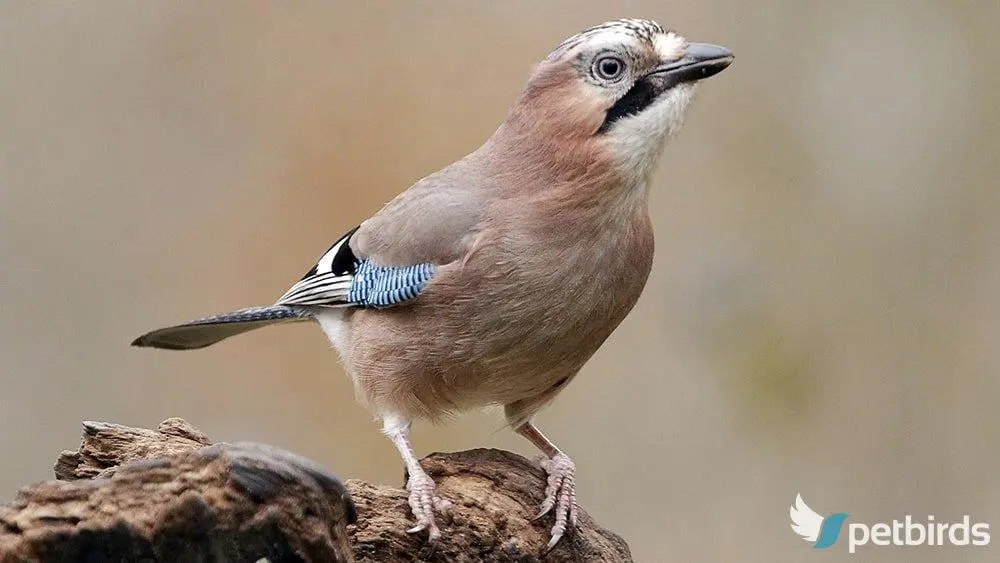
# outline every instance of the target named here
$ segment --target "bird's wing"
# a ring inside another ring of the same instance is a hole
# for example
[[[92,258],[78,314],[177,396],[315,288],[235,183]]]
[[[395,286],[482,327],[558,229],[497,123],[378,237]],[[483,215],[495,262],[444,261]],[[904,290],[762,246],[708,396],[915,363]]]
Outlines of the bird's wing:
[[[357,253],[378,263],[400,265],[424,263],[445,264],[462,258],[470,245],[482,213],[483,192],[485,183],[478,178],[478,168],[464,159],[421,180],[389,202],[378,212],[360,226],[351,243]]]
[[[481,210],[474,205],[475,191],[461,187],[453,180],[463,176],[456,168],[461,162],[424,179],[395,198],[369,219],[337,240],[300,281],[293,286],[277,301],[276,305],[295,306],[359,307],[388,307],[414,299],[427,285],[437,272],[437,266],[460,259],[471,243]]]
[[[436,274],[436,265],[429,263],[424,263],[401,266],[385,266],[376,264],[370,259],[358,257],[351,248],[350,241],[357,228],[344,235],[328,249],[314,266],[275,303],[280,306],[366,307],[373,308],[389,307],[415,298]]]

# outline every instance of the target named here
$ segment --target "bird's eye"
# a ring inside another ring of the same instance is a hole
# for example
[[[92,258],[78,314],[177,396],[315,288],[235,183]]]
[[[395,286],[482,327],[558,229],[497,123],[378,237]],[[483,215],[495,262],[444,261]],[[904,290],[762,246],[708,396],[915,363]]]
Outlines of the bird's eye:
[[[602,80],[609,81],[613,81],[619,79],[624,73],[626,65],[622,59],[612,56],[607,56],[597,59],[594,64],[593,72],[596,77]]]

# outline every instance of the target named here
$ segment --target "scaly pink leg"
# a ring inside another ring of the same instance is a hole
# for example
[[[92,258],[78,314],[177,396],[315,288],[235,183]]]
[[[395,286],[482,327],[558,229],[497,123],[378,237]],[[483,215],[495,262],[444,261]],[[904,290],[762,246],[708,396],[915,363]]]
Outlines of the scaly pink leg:
[[[410,421],[398,416],[387,415],[383,417],[383,431],[390,439],[396,447],[404,461],[409,476],[406,486],[409,492],[409,503],[412,512],[417,521],[416,525],[407,531],[412,534],[424,530],[428,530],[428,541],[435,544],[440,538],[441,534],[435,522],[435,511],[442,512],[448,510],[451,506],[450,502],[436,495],[436,487],[434,482],[421,467],[408,439]]]
[[[545,497],[539,513],[535,518],[540,518],[555,508],[555,522],[551,530],[551,538],[546,549],[552,550],[567,530],[568,526],[576,526],[578,517],[578,507],[575,496],[575,465],[569,457],[562,452],[535,427],[530,419],[515,430],[529,440],[548,457],[540,463],[548,476]]]

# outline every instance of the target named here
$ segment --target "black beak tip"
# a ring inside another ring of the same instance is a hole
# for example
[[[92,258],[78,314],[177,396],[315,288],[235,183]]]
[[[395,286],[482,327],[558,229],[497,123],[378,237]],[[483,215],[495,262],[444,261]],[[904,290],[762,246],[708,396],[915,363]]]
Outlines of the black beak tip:
[[[726,61],[726,64],[731,63],[734,58],[734,53],[725,47],[711,44],[701,43],[689,43],[684,51],[684,58],[695,62],[720,61]]]
[[[671,66],[675,67],[669,71],[678,81],[696,81],[714,76],[731,65],[735,58],[732,51],[722,46],[700,43],[690,43],[686,47],[682,58]]]
[[[692,43],[686,48],[684,58],[690,61],[695,65],[703,68],[706,72],[706,77],[721,71],[731,65],[735,57],[733,52],[725,47],[710,44]]]
[[[718,58],[703,63],[702,70],[704,78],[714,75],[728,68],[734,61],[734,57],[731,53],[727,56]]]

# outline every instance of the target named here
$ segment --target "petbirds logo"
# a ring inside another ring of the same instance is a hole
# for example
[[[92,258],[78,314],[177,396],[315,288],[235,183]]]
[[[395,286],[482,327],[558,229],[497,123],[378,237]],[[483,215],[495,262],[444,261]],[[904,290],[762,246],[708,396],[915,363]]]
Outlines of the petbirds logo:
[[[791,528],[806,541],[814,542],[812,548],[817,549],[826,549],[835,544],[838,539],[842,526],[848,515],[847,513],[835,513],[825,518],[811,509],[803,500],[801,494],[797,494],[795,502],[788,510],[792,521]]]
[[[960,522],[938,522],[934,515],[928,515],[924,521],[916,520],[908,514],[902,519],[895,519],[890,522],[880,522],[870,525],[854,521],[848,525],[848,553],[855,554],[858,547],[870,544],[876,546],[987,546],[990,542],[989,523],[973,521],[967,513]],[[827,549],[838,541],[842,527],[849,515],[843,512],[835,513],[825,517],[811,509],[802,498],[801,494],[797,494],[795,502],[789,509],[792,530],[806,541],[811,542],[814,549]]]

